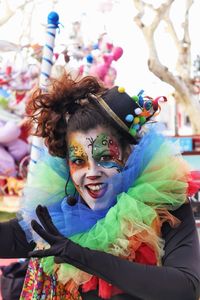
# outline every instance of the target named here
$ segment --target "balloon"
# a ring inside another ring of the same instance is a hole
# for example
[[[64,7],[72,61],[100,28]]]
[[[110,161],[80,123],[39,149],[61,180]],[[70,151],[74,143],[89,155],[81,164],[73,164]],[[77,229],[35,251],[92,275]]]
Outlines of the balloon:
[[[93,63],[94,58],[93,58],[92,54],[88,54],[86,57],[87,62],[89,63]]]
[[[79,75],[83,75],[84,71],[84,65],[81,65],[79,68],[79,72],[78,70]]]
[[[91,66],[90,71],[90,75],[96,76],[97,77],[102,80],[104,80],[105,75],[107,74],[108,68],[106,64],[99,64]]]
[[[111,54],[104,54],[103,57],[104,61],[106,65],[110,66],[113,60],[113,55]]]
[[[111,67],[110,67],[107,72],[104,78],[104,83],[106,87],[111,88],[113,87],[117,74],[117,72],[115,68]]]
[[[114,47],[113,52],[112,50],[113,56],[113,60],[117,61],[122,55],[123,53],[123,49],[120,47]]]
[[[106,46],[109,52],[110,51],[111,51],[113,47],[113,44],[108,42],[107,41]]]

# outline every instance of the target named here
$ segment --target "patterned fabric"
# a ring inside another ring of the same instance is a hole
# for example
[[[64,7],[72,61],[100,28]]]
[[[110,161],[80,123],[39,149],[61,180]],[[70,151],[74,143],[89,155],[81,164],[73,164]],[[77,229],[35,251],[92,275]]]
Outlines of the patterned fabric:
[[[30,261],[25,279],[23,289],[21,295],[20,300],[81,300],[81,297],[76,286],[65,285],[57,281],[56,274],[52,275],[47,275],[43,270],[40,260],[36,258],[32,258]]]

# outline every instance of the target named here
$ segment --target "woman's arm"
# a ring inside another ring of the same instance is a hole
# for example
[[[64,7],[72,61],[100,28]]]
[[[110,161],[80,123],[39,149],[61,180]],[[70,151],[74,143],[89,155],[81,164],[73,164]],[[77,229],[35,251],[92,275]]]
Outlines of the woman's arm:
[[[163,266],[161,267],[146,265],[130,262],[115,256],[100,251],[96,251],[84,248],[59,235],[57,231],[52,228],[50,231],[48,225],[49,219],[41,225],[47,230],[45,231],[34,222],[33,227],[38,233],[50,243],[51,247],[49,250],[36,251],[32,254],[36,256],[56,255],[56,261],[69,263],[87,272],[97,276],[118,287],[126,293],[140,299],[157,300],[195,300],[199,298],[200,275],[200,261],[199,244],[195,224],[190,205],[188,204],[180,208],[175,214],[182,222],[177,229],[173,229],[166,225],[163,229],[163,234],[166,241],[165,254],[163,258]],[[56,238],[54,239],[50,232],[54,234]]]
[[[194,300],[199,298],[200,276],[200,260],[199,243],[192,213],[189,205],[185,205],[183,208],[179,209],[178,215],[185,217],[184,218],[179,228],[173,229],[166,228],[167,233],[165,237],[166,241],[165,254],[162,267],[143,265],[136,263],[132,263],[109,254],[82,248],[80,250],[78,246],[70,243],[67,251],[69,254],[68,263],[76,266],[83,270],[98,276],[118,287],[128,294],[142,299],[157,300]]]
[[[6,222],[4,222],[0,223],[0,238],[1,242],[0,251],[0,257],[3,258],[24,258],[28,256],[28,252],[34,249],[35,244],[34,243],[30,243],[30,244],[27,242],[25,234],[19,225],[17,219],[13,219]]]

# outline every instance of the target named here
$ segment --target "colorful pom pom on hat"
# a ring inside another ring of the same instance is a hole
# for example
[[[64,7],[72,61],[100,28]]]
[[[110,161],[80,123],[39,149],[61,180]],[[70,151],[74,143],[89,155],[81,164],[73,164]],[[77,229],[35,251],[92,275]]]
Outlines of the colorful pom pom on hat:
[[[159,101],[165,102],[168,99],[164,96],[160,96],[154,99],[148,96],[144,96],[144,90],[140,91],[137,95],[131,97],[125,92],[125,88],[116,86],[106,91],[101,97],[92,95],[98,103],[106,112],[120,127],[131,135],[134,139],[138,139],[137,138],[138,133],[142,126],[150,120],[154,116],[160,112],[160,108]]]

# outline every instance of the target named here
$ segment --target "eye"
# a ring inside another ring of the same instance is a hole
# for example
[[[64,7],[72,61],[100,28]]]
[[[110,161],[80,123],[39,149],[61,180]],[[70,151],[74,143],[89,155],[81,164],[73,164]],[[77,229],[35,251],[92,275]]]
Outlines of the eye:
[[[85,161],[82,159],[78,158],[73,160],[72,159],[72,163],[78,165],[83,165]]]
[[[109,161],[113,160],[113,156],[111,155],[102,155],[100,159],[100,161],[105,161],[103,162],[108,161]]]

